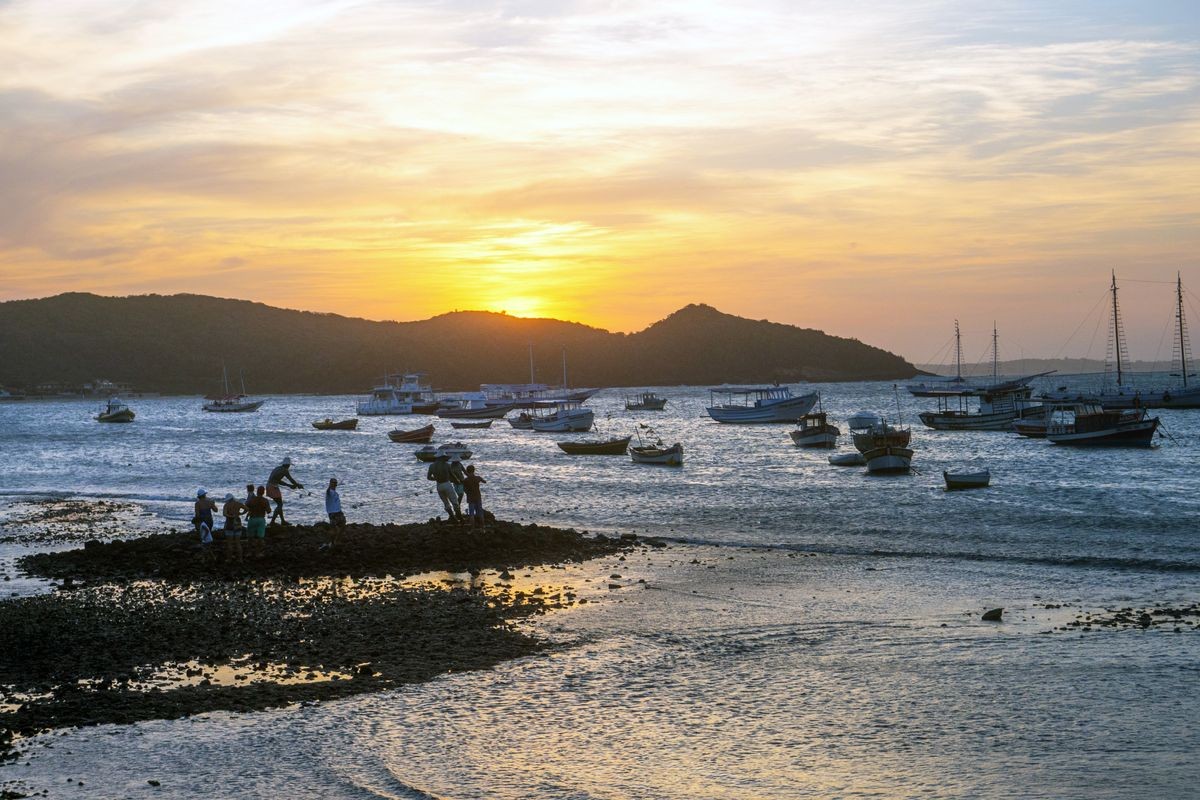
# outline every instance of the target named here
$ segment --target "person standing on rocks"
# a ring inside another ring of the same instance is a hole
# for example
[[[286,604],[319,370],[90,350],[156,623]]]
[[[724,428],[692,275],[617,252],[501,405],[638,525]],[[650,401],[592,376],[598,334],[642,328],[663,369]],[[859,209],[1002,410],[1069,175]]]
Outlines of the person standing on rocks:
[[[459,457],[457,455],[451,459],[450,464],[452,479],[455,493],[454,504],[457,517],[460,522],[463,520],[461,506],[465,491],[463,483],[466,477],[466,473]]]
[[[330,542],[322,547],[323,550],[332,550],[336,545],[346,526],[346,518],[342,508],[340,496],[337,490],[339,483],[336,477],[331,477],[325,493],[325,507],[332,530]]]
[[[452,472],[447,456],[441,452],[430,466],[427,472],[427,479],[436,482],[438,495],[447,513],[449,521],[458,522],[462,521],[461,513],[456,510],[455,502],[457,498]]]
[[[481,492],[481,484],[488,482],[477,474],[475,466],[471,465],[466,468],[466,474],[463,483],[468,504],[468,516],[471,520],[473,527],[486,528],[486,522],[482,505]]]
[[[265,536],[267,524],[267,515],[271,509],[271,505],[265,494],[266,490],[265,486],[258,486],[254,497],[246,503],[247,512],[246,529],[246,535],[255,552],[256,558],[261,558],[265,550]]]
[[[235,554],[238,564],[243,563],[243,545],[242,540],[244,530],[241,519],[242,513],[246,511],[246,507],[242,502],[238,501],[232,493],[227,493],[225,497],[222,512],[224,519],[223,531],[224,535],[224,554],[226,563],[232,563]]]
[[[214,526],[213,512],[218,508],[215,501],[208,497],[206,489],[198,488],[196,495],[196,500],[194,504],[194,523],[203,543],[204,535],[203,529],[207,527],[211,543],[211,532]]]
[[[303,489],[303,485],[294,479],[290,473],[291,461],[290,457],[285,457],[281,463],[271,471],[267,483],[266,496],[275,502],[275,508],[269,522],[274,525],[277,517],[279,524],[286,527],[290,525],[284,517],[284,502],[280,486],[285,486],[295,489]]]

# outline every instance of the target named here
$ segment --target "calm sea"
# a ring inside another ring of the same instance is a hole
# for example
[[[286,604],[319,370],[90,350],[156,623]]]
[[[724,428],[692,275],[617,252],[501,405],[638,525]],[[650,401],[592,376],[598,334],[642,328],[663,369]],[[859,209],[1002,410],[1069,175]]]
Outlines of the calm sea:
[[[625,458],[572,458],[557,450],[558,435],[516,431],[500,420],[491,429],[454,431],[439,421],[437,441],[462,440],[487,481],[484,503],[499,516],[607,532],[633,531],[677,538],[678,547],[575,568],[531,572],[531,580],[571,584],[594,602],[532,623],[538,633],[570,646],[485,673],[451,675],[422,686],[310,707],[77,731],[0,776],[55,787],[70,777],[87,781],[88,796],[151,796],[150,777],[181,798],[239,794],[312,797],[477,798],[1110,797],[1197,796],[1195,755],[1200,745],[1200,631],[1053,631],[1080,611],[1200,600],[1200,514],[1197,506],[1200,411],[1161,411],[1166,437],[1152,450],[1071,450],[1002,433],[942,433],[923,430],[915,414],[930,403],[899,394],[900,414],[914,424],[915,475],[884,477],[827,465],[827,452],[795,449],[784,426],[725,427],[707,420],[702,390],[665,387],[665,413],[625,413],[618,390],[603,391],[591,403],[603,433],[641,433],[686,445],[686,466],[679,470],[634,465]],[[196,398],[132,399],[138,418],[132,425],[97,425],[93,403],[72,401],[0,404],[0,503],[45,495],[116,498],[138,502],[167,526],[185,524],[196,488],[235,493],[289,455],[297,478],[315,490],[336,474],[351,521],[411,521],[440,511],[411,446],[389,443],[387,429],[425,425],[424,417],[363,418],[357,432],[316,432],[310,420],[353,415],[353,397],[272,397],[256,415],[204,415]],[[897,398],[890,383],[822,385],[824,406],[835,423],[864,408],[896,416]],[[959,467],[989,467],[994,486],[975,492],[945,493],[941,471]],[[288,515],[309,522],[324,512],[318,495],[292,497]],[[983,609],[1006,606],[1001,626],[978,621]],[[34,581],[5,583],[20,592],[42,590]],[[0,545],[0,563],[28,550]]]

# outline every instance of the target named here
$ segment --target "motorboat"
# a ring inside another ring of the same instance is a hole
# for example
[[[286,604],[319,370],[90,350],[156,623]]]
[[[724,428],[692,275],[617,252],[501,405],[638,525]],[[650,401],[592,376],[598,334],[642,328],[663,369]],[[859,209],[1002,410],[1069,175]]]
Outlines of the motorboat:
[[[356,430],[358,422],[357,417],[339,421],[335,421],[330,418],[312,422],[312,426],[318,430]]]
[[[387,435],[392,442],[399,443],[427,443],[431,441],[435,430],[433,425],[429,424],[421,428],[409,431],[397,430],[390,431]]]
[[[1150,447],[1160,423],[1159,417],[1150,417],[1145,409],[1118,410],[1104,408],[1099,402],[1085,402],[1057,408],[1046,428],[1046,439],[1055,444],[1083,446],[1117,446]]]
[[[436,448],[430,444],[413,452],[415,456],[419,461],[428,463],[436,460],[439,456],[444,455],[451,459],[470,460],[473,454],[471,450],[461,442],[454,442],[440,445]]]
[[[478,422],[461,422],[459,421],[451,422],[451,427],[457,429],[485,429],[490,427],[494,421],[494,419],[488,419]]]
[[[956,472],[942,471],[947,490],[957,490],[979,488],[986,488],[990,482],[990,470],[984,470],[977,472]]]
[[[546,432],[583,432],[591,429],[594,422],[594,412],[575,401],[560,400],[556,403],[553,411],[547,414],[532,416],[531,424],[533,431]]]
[[[440,409],[435,413],[439,418],[454,419],[495,419],[504,417],[507,413],[515,408],[513,404],[501,405],[489,405],[486,396],[483,392],[471,392],[459,395],[457,407]]]
[[[357,403],[357,414],[369,416],[422,414],[435,413],[441,406],[430,386],[421,382],[425,373],[406,373],[398,377],[388,374],[383,375],[383,383],[372,388],[370,395]]]
[[[790,436],[796,446],[807,448],[822,448],[831,449],[835,447],[841,432],[839,428],[827,422],[827,412],[819,411],[814,413],[807,414],[800,418],[798,428],[790,432]]]
[[[705,409],[710,417],[718,422],[740,424],[775,423],[790,423],[809,413],[816,404],[819,396],[815,392],[797,396],[793,395],[789,387],[776,385],[772,386],[730,386],[714,387],[709,390],[711,405]]]
[[[624,455],[628,448],[632,436],[626,436],[605,440],[600,440],[564,442],[557,442],[559,448],[569,455]]]
[[[532,415],[523,410],[518,416],[508,418],[508,422],[514,429],[521,430],[532,430]]]
[[[678,442],[669,447],[663,447],[661,443],[654,445],[644,445],[629,447],[629,453],[634,463],[670,466],[683,466],[683,445]]]
[[[264,404],[265,400],[255,400],[248,397],[245,392],[244,377],[242,381],[242,390],[240,394],[233,393],[230,388],[228,378],[227,371],[223,365],[223,377],[224,395],[217,397],[209,397],[207,402],[202,405],[202,410],[215,413],[244,413],[255,412]]]
[[[644,392],[637,395],[626,397],[624,403],[626,411],[660,411],[664,409],[668,399],[659,396],[655,393],[651,392]]]
[[[112,423],[129,423],[134,421],[136,413],[116,397],[112,397],[95,418],[97,422]]]
[[[866,460],[860,452],[847,452],[830,455],[828,459],[829,464],[836,466],[862,466],[866,465]]]

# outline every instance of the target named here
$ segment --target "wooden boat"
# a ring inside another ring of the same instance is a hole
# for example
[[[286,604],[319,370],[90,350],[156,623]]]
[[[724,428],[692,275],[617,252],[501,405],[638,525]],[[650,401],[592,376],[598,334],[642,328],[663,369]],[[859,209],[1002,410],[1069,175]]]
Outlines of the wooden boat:
[[[632,436],[626,436],[608,440],[598,441],[557,442],[559,448],[569,455],[625,455]]]
[[[891,445],[884,445],[867,450],[861,454],[865,460],[868,472],[873,473],[906,473],[910,471],[913,452],[910,448]]]
[[[441,445],[435,448],[431,444],[414,451],[415,457],[420,461],[427,463],[434,461],[439,456],[443,454],[452,459],[457,458],[463,460],[469,460],[473,455],[472,451],[460,442],[454,442]]]
[[[435,413],[439,418],[456,419],[495,419],[505,417],[507,413],[515,408],[513,404],[489,405],[485,394],[481,392],[465,393],[460,396],[458,408],[441,408]]]
[[[984,470],[979,472],[969,473],[952,473],[948,471],[942,471],[947,490],[956,490],[978,488],[986,488],[990,482],[990,471]]]
[[[523,411],[516,417],[508,418],[508,422],[514,429],[521,430],[532,430],[532,416],[527,412]]]
[[[352,418],[340,421],[333,421],[330,417],[324,420],[312,422],[312,426],[318,430],[354,430],[357,428],[358,418]]]
[[[643,393],[625,398],[625,409],[631,411],[659,411],[664,409],[667,402],[667,398],[663,398],[652,392],[643,392]]]
[[[672,466],[683,466],[683,448],[681,443],[676,443],[669,447],[655,446],[637,446],[628,448],[631,459],[634,463]]]
[[[434,426],[431,424],[412,431],[395,430],[391,431],[387,434],[390,440],[397,443],[427,443],[431,441],[434,433]]]
[[[129,423],[135,420],[135,412],[117,398],[114,397],[109,399],[106,405],[95,418],[97,422],[112,423]]]
[[[864,466],[866,461],[862,454],[858,452],[847,452],[828,456],[828,461],[831,465],[838,466]]]
[[[771,423],[789,423],[810,412],[816,404],[818,397],[817,392],[793,397],[789,386],[723,387],[710,388],[710,406],[705,409],[710,417],[718,422],[742,424]]]
[[[796,446],[808,448],[824,448],[831,449],[835,447],[841,432],[839,428],[827,422],[827,412],[820,411],[808,414],[800,418],[798,428],[789,434]]]
[[[479,422],[451,422],[452,428],[459,429],[485,429],[490,427],[494,421],[494,419],[489,419]]]
[[[1150,447],[1160,422],[1158,417],[1149,417],[1145,409],[1127,410],[1105,410],[1098,401],[1076,405],[1070,410],[1058,409],[1046,430],[1046,439],[1055,444],[1083,446],[1121,446]]]
[[[864,453],[868,450],[885,445],[900,447],[907,447],[911,440],[911,430],[907,428],[895,427],[881,419],[876,425],[867,430],[854,432],[852,439],[854,446],[860,453]]]
[[[594,422],[594,412],[575,401],[560,401],[555,404],[554,412],[546,415],[534,415],[531,419],[531,425],[533,430],[541,432],[583,432],[591,429]]]

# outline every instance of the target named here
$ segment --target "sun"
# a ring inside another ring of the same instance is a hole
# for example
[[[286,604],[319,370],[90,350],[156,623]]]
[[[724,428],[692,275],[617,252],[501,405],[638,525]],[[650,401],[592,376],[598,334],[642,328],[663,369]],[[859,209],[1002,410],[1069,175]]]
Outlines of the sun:
[[[510,296],[490,302],[486,306],[487,310],[505,313],[513,316],[524,317],[544,316],[545,303],[541,298],[526,296]]]

